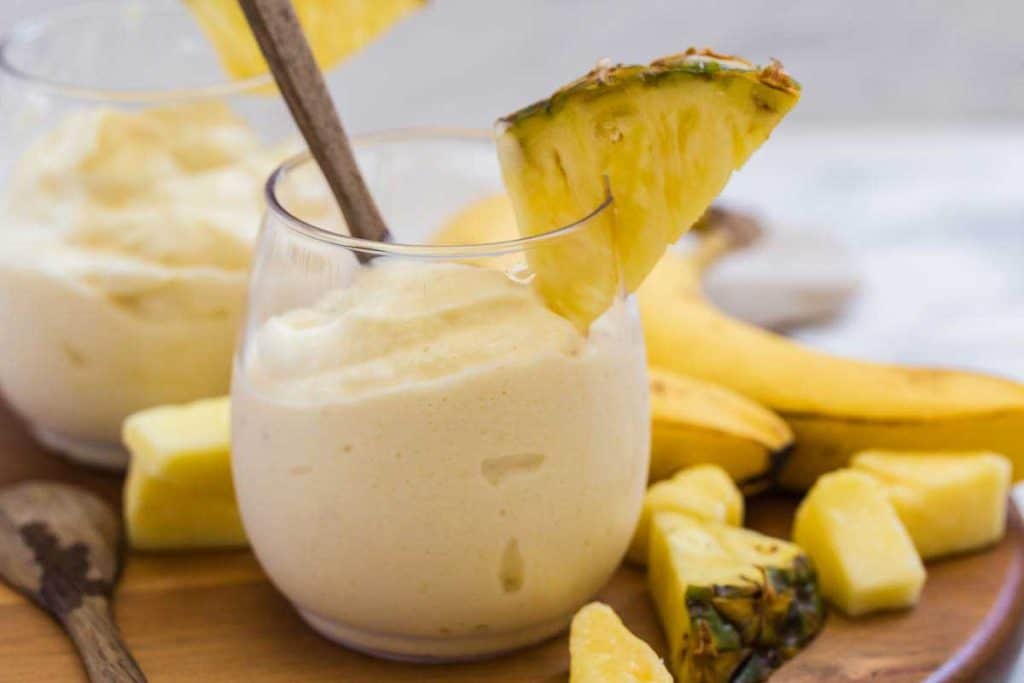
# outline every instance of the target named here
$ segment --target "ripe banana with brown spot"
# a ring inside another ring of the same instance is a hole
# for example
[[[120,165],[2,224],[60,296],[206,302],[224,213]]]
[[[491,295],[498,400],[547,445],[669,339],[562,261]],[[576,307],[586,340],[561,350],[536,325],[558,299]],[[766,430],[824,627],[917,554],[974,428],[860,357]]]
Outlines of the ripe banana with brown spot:
[[[697,247],[690,254],[668,253],[637,292],[650,364],[727,387],[760,403],[781,415],[796,433],[796,445],[780,471],[780,481],[786,488],[806,489],[822,474],[844,466],[854,453],[869,448],[934,450],[990,450],[1007,455],[1014,463],[1014,479],[1024,478],[1024,385],[987,375],[949,370],[904,367],[851,360],[812,350],[785,338],[731,318],[714,308],[701,293],[701,273],[720,256],[738,247],[746,238],[722,226],[711,225],[700,235]]]

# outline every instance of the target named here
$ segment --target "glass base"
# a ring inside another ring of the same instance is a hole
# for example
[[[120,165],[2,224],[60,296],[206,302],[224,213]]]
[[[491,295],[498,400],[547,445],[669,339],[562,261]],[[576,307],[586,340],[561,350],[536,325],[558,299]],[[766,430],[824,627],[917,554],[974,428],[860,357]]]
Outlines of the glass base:
[[[417,663],[438,663],[469,662],[495,658],[550,639],[566,630],[571,620],[571,615],[538,625],[504,634],[430,638],[393,636],[365,631],[329,620],[302,609],[298,609],[300,616],[320,635],[337,644],[373,657],[395,661]]]
[[[75,463],[113,471],[124,471],[129,463],[129,455],[126,449],[119,444],[83,440],[71,437],[36,426],[32,426],[31,430],[41,443]]]

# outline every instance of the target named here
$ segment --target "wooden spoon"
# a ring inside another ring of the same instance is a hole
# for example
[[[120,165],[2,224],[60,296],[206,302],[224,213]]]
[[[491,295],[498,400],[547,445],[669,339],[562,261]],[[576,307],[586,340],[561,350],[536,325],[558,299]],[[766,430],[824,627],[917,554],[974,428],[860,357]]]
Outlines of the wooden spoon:
[[[290,1],[286,0],[240,0],[240,4],[279,88],[313,156],[317,162],[340,207],[352,236],[379,242],[387,242],[390,238],[388,230],[359,170],[341,121]]]
[[[0,490],[0,576],[14,588],[30,598],[59,620],[74,641],[92,682],[97,683],[145,682],[145,677],[122,641],[113,620],[109,599],[119,572],[120,524],[112,509],[97,497],[78,488],[56,483],[28,482]]]

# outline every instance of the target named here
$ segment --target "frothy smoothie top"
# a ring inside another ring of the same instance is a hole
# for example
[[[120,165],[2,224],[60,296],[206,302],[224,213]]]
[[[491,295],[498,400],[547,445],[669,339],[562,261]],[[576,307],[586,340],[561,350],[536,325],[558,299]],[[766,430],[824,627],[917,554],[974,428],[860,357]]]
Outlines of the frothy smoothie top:
[[[263,145],[249,125],[222,102],[203,102],[129,112],[108,108],[83,109],[70,113],[56,127],[31,144],[11,171],[0,222],[0,268],[29,270],[60,281],[133,316],[155,319],[220,316],[226,308],[238,308],[237,293],[244,285],[264,204],[262,195],[265,179],[289,150],[284,146],[273,148]],[[329,201],[327,195],[306,200]]]
[[[251,341],[246,375],[255,388],[272,391],[276,396],[293,400],[339,400],[416,383],[427,382],[496,364],[508,365],[549,356],[575,357],[582,352],[587,342],[570,322],[549,310],[531,287],[509,279],[503,272],[482,267],[451,263],[408,262],[379,259],[359,270],[350,286],[327,295],[312,307],[293,310],[268,320]]]

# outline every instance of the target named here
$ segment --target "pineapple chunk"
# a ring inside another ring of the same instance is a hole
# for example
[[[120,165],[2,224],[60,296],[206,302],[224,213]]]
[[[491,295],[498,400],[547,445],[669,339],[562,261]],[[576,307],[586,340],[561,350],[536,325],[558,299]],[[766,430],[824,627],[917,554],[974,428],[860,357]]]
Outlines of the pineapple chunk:
[[[427,0],[294,0],[295,10],[312,50],[322,68],[327,69],[358,50],[401,18],[424,5]],[[267,72],[267,66],[237,0],[184,0],[217,50],[225,69],[236,79],[250,78]]]
[[[857,616],[879,610],[903,608],[916,604],[925,580],[925,570],[911,539],[881,485],[867,474],[853,470],[842,470],[820,477],[798,509],[795,520],[794,540],[808,552],[817,567],[824,596],[848,615]]]
[[[652,485],[645,495],[641,515],[626,557],[633,563],[643,565],[647,561],[650,526],[654,512],[670,511],[688,514],[698,519],[719,521],[737,526],[742,524],[744,503],[742,494],[725,470],[716,465],[707,464],[695,466],[681,471],[670,479]]]
[[[673,672],[680,683],[713,683],[742,680],[759,681],[811,639],[823,626],[824,610],[811,562],[795,544],[717,522],[703,522],[675,512],[656,512],[652,521],[648,578],[650,589],[665,631]]]
[[[123,439],[132,456],[126,483],[124,505],[128,541],[133,548],[149,550],[171,550],[195,548],[240,547],[247,545],[247,539],[238,512],[230,468],[229,401],[226,397],[200,401],[185,405],[153,408],[129,416],[123,425]]]
[[[934,453],[867,451],[854,456],[852,466],[882,482],[897,513],[910,535],[919,554],[926,559],[972,550],[995,543],[1004,536],[1012,466],[1006,457],[991,453]]]
[[[572,621],[570,639],[570,683],[672,683],[672,678],[662,661],[649,645],[629,631],[610,607],[601,603],[591,603],[580,610]]]
[[[602,65],[544,100],[501,119],[497,127],[498,149],[505,185],[515,207],[521,234],[536,235],[567,226],[596,210],[612,194],[614,205],[575,229],[575,233],[532,249],[528,255],[538,289],[552,310],[575,322],[582,330],[605,311],[620,290],[635,291],[668,246],[697,220],[723,188],[733,171],[741,166],[799,99],[799,86],[776,64],[762,69],[737,58],[691,49],[685,53],[657,60],[649,66]]]

